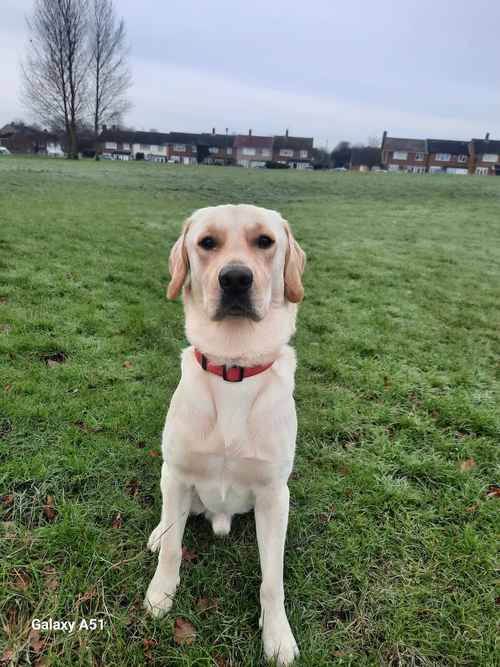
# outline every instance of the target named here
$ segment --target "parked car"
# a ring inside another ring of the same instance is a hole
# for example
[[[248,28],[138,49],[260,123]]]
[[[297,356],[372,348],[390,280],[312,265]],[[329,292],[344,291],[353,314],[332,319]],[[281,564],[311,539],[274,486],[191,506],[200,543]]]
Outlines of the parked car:
[[[11,153],[6,147],[0,146],[0,155],[11,155]]]

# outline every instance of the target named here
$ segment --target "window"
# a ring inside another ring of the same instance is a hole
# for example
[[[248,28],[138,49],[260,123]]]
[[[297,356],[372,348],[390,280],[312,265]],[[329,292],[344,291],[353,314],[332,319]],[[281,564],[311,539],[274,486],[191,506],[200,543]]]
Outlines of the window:
[[[438,161],[446,162],[451,160],[451,154],[447,153],[437,153],[435,158],[437,162]]]
[[[408,153],[405,151],[395,151],[393,154],[393,159],[396,160],[407,160],[408,156]]]
[[[457,161],[461,163],[466,163],[468,160],[468,155],[458,155]]]
[[[209,153],[213,154],[217,154],[219,151],[217,147],[209,147]]]
[[[130,148],[130,144],[128,143],[123,143],[123,150],[129,150]]]
[[[252,148],[244,147],[242,150],[242,154],[248,156],[255,156],[256,152],[254,148]]]
[[[479,175],[488,175],[489,169],[488,167],[477,167],[476,170],[476,174]]]
[[[423,161],[425,156],[423,152],[417,152],[415,155],[415,160],[418,161]]]
[[[263,148],[261,151],[262,158],[263,157],[271,157],[271,150],[266,148]]]
[[[293,150],[287,149],[280,149],[280,156],[287,157],[293,157]]]
[[[173,146],[173,150],[179,152],[184,152],[186,151],[186,147],[185,144],[174,144]]]
[[[227,154],[230,155],[232,154],[232,148],[230,147],[228,147],[226,151]]]
[[[115,142],[105,142],[105,148],[108,149],[117,149],[117,143]]]
[[[483,154],[482,157],[482,161],[486,162],[490,162],[495,163],[497,162],[497,157],[499,157],[495,154]]]
[[[300,158],[307,159],[308,157],[308,151],[306,150],[300,150]]]

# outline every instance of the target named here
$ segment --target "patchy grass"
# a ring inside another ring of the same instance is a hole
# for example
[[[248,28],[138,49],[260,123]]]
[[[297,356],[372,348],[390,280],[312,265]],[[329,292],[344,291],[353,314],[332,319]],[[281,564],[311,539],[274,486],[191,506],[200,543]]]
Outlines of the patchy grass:
[[[296,342],[299,359],[296,394],[299,419],[298,455],[290,486],[292,500],[286,558],[287,608],[302,653],[298,666],[496,666],[494,561],[499,502],[493,485],[500,482],[498,466],[500,346],[500,178],[302,173],[159,165],[7,158],[0,160],[0,516],[3,533],[0,569],[0,654],[23,664],[43,654],[50,665],[220,665],[258,665],[263,662],[258,620],[259,564],[252,516],[237,518],[230,538],[216,540],[204,519],[189,520],[184,542],[189,550],[172,614],[159,622],[148,618],[140,607],[156,558],[145,551],[146,538],[159,519],[160,435],[168,402],[179,377],[179,353],[184,344],[181,304],[164,301],[168,250],[188,212],[202,205],[245,201],[279,209],[290,221],[309,258]],[[104,619],[104,630],[28,635],[30,618],[67,620]],[[177,645],[174,623],[179,617],[191,622],[197,633],[192,644]]]

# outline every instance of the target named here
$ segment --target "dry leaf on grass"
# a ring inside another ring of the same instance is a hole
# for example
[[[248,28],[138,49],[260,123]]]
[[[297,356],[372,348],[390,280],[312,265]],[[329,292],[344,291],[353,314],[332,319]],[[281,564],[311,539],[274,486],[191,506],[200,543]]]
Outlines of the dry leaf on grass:
[[[13,649],[6,648],[0,657],[0,664],[4,665],[11,663],[13,659],[14,655],[14,653]]]
[[[12,494],[7,494],[3,496],[2,495],[1,500],[2,504],[8,507],[12,505],[14,501],[14,495]]]
[[[459,466],[461,471],[464,472],[471,470],[477,466],[476,462],[472,457],[461,462]]]
[[[131,361],[128,360],[123,363],[123,367],[129,369],[133,367],[133,365]]]
[[[196,609],[201,613],[211,610],[218,610],[218,602],[219,602],[217,598],[211,598],[203,597],[197,599],[196,604]]]
[[[36,653],[40,653],[44,649],[45,645],[45,641],[40,639],[40,631],[32,628],[30,631],[28,636],[30,648]]]
[[[149,450],[148,455],[149,453],[149,456],[157,458],[161,456],[161,453],[156,450]]]
[[[111,527],[117,529],[121,529],[123,525],[123,520],[122,516],[120,512],[118,512],[113,518],[111,525]]]
[[[77,599],[76,604],[78,605],[82,603],[87,602],[94,598],[97,594],[95,587],[89,589],[85,592]]]
[[[45,505],[43,507],[43,513],[48,522],[53,522],[57,516],[57,512],[54,506],[55,505],[55,501],[53,496],[47,496]]]
[[[465,511],[468,513],[472,513],[476,512],[479,507],[480,506],[478,502],[474,503],[471,506],[467,507]]]
[[[149,660],[153,660],[153,658],[152,649],[158,645],[158,641],[153,639],[144,639],[143,641],[144,653],[145,657]]]
[[[197,552],[193,549],[191,550],[186,547],[182,547],[182,561],[184,562],[188,562],[190,563],[197,560],[198,556]]]
[[[176,618],[174,626],[174,640],[177,644],[182,645],[189,645],[193,643],[196,637],[196,631],[193,625],[188,621],[182,618]]]
[[[125,487],[126,494],[132,497],[138,496],[137,495],[139,491],[139,484],[138,480],[134,478],[126,482]]]
[[[491,484],[488,488],[486,494],[487,497],[500,497],[500,486],[496,484]]]
[[[12,571],[12,586],[17,590],[28,590],[30,583],[30,578],[28,573],[24,569],[20,568],[14,568]]]
[[[4,387],[4,391],[7,393],[11,391],[13,387],[13,385],[8,383]]]

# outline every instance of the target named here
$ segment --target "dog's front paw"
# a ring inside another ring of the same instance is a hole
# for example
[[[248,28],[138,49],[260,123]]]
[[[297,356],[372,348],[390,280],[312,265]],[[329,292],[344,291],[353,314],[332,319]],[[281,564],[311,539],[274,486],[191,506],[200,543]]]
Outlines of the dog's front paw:
[[[152,532],[149,537],[147,544],[147,548],[152,552],[157,552],[160,547],[161,537],[164,531],[163,523],[162,525],[161,521],[156,528]]]
[[[144,604],[145,609],[156,618],[160,618],[171,609],[176,588],[176,586],[169,586],[167,582],[158,582],[157,578],[153,577],[146,594]]]
[[[265,655],[269,659],[276,659],[277,665],[290,665],[299,654],[299,650],[291,630],[285,614],[283,613],[280,618],[269,618],[264,615],[263,624],[263,642]]]

